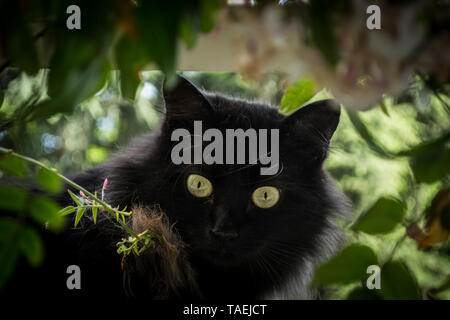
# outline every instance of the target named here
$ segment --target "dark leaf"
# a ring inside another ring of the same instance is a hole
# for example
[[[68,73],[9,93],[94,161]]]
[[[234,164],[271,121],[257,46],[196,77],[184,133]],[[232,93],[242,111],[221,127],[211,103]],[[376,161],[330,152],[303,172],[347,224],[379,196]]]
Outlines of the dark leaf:
[[[35,196],[32,200],[30,206],[31,217],[36,221],[46,226],[51,230],[56,231],[60,231],[65,225],[65,220],[63,216],[59,212],[60,208],[58,204],[54,201],[48,198],[41,196]]]
[[[398,200],[391,198],[380,198],[370,209],[359,218],[353,227],[353,230],[360,231],[371,234],[385,234],[391,232],[395,227],[399,223],[403,220],[404,214],[404,207]]]
[[[0,208],[3,209],[15,211],[19,211],[23,206],[25,202],[26,198],[26,191],[19,187],[13,186],[0,186]]]
[[[0,159],[0,169],[9,175],[13,176],[24,177],[27,175],[27,169],[26,162],[23,160],[12,155],[3,155]]]
[[[17,262],[19,255],[19,249],[15,241],[10,243],[0,244],[0,288],[4,286],[11,275]]]
[[[377,264],[377,259],[375,254],[372,249],[366,246],[354,244],[344,249],[331,260],[327,263],[321,266],[316,270],[314,280],[317,284],[326,285],[338,283],[350,283],[359,280],[363,280],[367,275],[367,268],[368,266]]]
[[[39,169],[39,170],[37,174],[37,180],[42,187],[46,190],[50,192],[56,193],[60,191],[61,191],[62,186],[60,178],[53,171],[43,168]]]
[[[17,220],[10,218],[0,218],[0,243],[10,241],[14,234],[20,227],[20,225]]]
[[[28,261],[30,265],[34,267],[38,266],[42,263],[44,256],[44,248],[42,240],[39,234],[34,229],[30,227],[26,227],[20,234],[19,242],[19,246],[21,250],[24,254]]]
[[[439,146],[434,146],[426,149],[421,153],[417,155],[411,159],[410,164],[417,182],[432,183],[444,179],[450,172],[450,149],[443,144]]]
[[[404,263],[397,261],[391,261],[383,266],[381,274],[381,289],[378,291],[381,297],[386,300],[421,300],[422,296],[420,290],[414,277]]]

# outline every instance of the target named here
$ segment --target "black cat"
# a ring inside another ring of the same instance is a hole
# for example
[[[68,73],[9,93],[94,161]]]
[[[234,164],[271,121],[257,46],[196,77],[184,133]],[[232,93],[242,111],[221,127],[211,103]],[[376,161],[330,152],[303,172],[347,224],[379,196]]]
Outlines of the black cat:
[[[316,297],[316,291],[309,288],[313,267],[334,252],[341,234],[331,220],[344,212],[345,202],[323,170],[322,165],[327,155],[330,140],[338,124],[340,112],[329,100],[315,102],[286,117],[270,106],[201,91],[181,76],[175,88],[163,91],[166,104],[166,116],[159,129],[138,141],[105,164],[69,178],[91,191],[100,190],[105,179],[109,181],[106,191],[106,201],[115,206],[134,208],[133,218],[127,222],[136,232],[151,228],[161,233],[164,239],[156,252],[151,250],[136,258],[129,255],[121,268],[121,258],[116,252],[116,243],[125,235],[116,222],[105,215],[94,225],[88,212],[77,227],[58,235],[46,233],[47,258],[43,268],[30,271],[23,265],[15,273],[7,288],[10,292],[41,294],[43,289],[56,295],[144,296],[158,299],[277,298],[303,299]],[[271,176],[260,175],[259,165],[204,164],[200,165],[175,165],[171,160],[171,151],[176,142],[171,141],[171,134],[175,128],[185,128],[192,132],[194,120],[202,120],[203,129],[216,128],[223,132],[227,129],[279,129],[279,172]],[[77,264],[81,270],[82,290],[68,290],[66,286],[66,267]],[[66,192],[58,199],[64,206],[72,203]]]

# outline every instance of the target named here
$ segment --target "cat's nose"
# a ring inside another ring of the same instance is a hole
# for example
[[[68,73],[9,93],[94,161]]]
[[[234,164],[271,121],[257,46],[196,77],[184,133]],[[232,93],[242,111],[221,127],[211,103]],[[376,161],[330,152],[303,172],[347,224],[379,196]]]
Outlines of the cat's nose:
[[[211,230],[212,234],[218,238],[225,240],[232,240],[237,238],[238,237],[238,233],[233,231],[224,231],[214,228],[212,229]]]

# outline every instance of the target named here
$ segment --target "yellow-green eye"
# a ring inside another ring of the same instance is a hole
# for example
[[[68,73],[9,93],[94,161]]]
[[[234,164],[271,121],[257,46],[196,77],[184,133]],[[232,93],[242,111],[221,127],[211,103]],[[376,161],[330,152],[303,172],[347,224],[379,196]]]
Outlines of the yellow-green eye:
[[[254,190],[254,191],[252,195],[252,200],[255,205],[261,208],[268,208],[272,207],[278,202],[280,197],[280,193],[278,189],[274,187],[270,186],[263,186]]]
[[[187,188],[192,195],[196,197],[202,198],[211,195],[213,189],[212,186],[211,182],[206,178],[202,176],[195,174],[190,174],[188,177],[186,182]]]

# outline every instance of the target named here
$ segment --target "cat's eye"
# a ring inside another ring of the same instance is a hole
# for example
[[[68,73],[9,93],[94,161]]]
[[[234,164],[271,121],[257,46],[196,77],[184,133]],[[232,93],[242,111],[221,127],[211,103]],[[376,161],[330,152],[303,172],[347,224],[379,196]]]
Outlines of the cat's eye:
[[[268,208],[272,207],[278,202],[280,197],[280,193],[278,189],[274,187],[270,186],[263,186],[254,190],[254,191],[252,195],[252,200],[255,205],[261,208]]]
[[[207,197],[211,194],[213,189],[212,186],[211,182],[206,178],[200,175],[194,174],[190,174],[187,179],[186,182],[187,188],[190,193],[194,196],[200,198]]]

